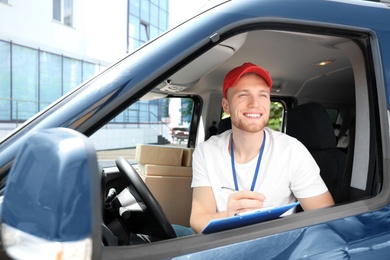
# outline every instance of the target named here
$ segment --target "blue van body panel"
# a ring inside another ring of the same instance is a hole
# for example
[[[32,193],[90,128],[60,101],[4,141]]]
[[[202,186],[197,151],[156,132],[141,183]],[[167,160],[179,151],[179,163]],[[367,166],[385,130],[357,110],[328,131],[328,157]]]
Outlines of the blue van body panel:
[[[92,233],[92,219],[93,209],[91,204],[93,195],[91,186],[93,183],[90,177],[91,170],[97,170],[97,164],[95,151],[87,138],[78,132],[66,128],[61,129],[48,129],[32,134],[22,147],[15,160],[6,183],[7,187],[2,205],[2,221],[10,226],[32,235],[51,241],[56,241],[60,242],[81,240],[90,237]],[[95,165],[90,165],[92,161]]]
[[[289,28],[290,24],[313,26],[313,31],[331,27],[336,31],[347,32],[352,29],[372,38],[372,44],[379,45],[380,53],[373,59],[384,68],[380,73],[375,74],[377,84],[384,84],[387,109],[390,110],[390,41],[390,9],[383,4],[370,2],[297,0],[266,0],[260,1],[240,0],[225,3],[193,18],[181,26],[166,33],[130,54],[130,58],[124,59],[113,65],[104,72],[87,82],[55,104],[38,114],[0,144],[0,168],[13,162],[14,166],[8,176],[0,176],[0,180],[7,180],[6,197],[12,197],[13,201],[4,199],[1,213],[3,222],[31,234],[54,241],[72,241],[90,236],[93,226],[90,222],[92,211],[90,207],[81,207],[91,201],[91,182],[87,175],[83,174],[88,168],[85,161],[91,155],[83,153],[65,154],[56,149],[63,141],[50,134],[50,128],[65,127],[91,135],[98,125],[91,129],[92,122],[97,118],[101,119],[100,125],[104,125],[113,109],[118,111],[125,105],[135,101],[152,88],[153,84],[161,80],[162,75],[179,68],[175,62],[191,56],[195,50],[210,48],[213,41],[230,37],[226,33],[233,27],[247,28],[253,23],[270,28]],[[246,259],[365,259],[369,258],[386,259],[390,254],[390,203],[381,208],[370,212],[259,238],[179,256],[174,259],[240,259],[244,253]],[[43,168],[34,168],[33,158],[50,162]],[[57,222],[58,230],[50,229],[52,222]],[[32,146],[41,153],[29,153]],[[73,164],[68,165],[71,160],[82,166],[77,167]],[[76,197],[80,206],[75,207],[73,203]],[[36,185],[44,185],[40,190]],[[53,170],[59,174],[52,175]],[[389,158],[384,158],[387,164]]]
[[[240,259],[244,255],[246,259],[351,259],[369,259],[369,257],[377,257],[377,259],[387,259],[390,254],[390,206],[389,205],[379,210],[356,216],[341,219],[321,224],[294,230],[235,244],[199,252],[175,258],[176,259]]]

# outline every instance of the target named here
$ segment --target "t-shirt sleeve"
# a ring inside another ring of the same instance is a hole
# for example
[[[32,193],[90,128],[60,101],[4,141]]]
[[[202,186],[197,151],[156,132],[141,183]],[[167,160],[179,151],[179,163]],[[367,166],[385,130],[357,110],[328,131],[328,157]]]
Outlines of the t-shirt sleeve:
[[[204,145],[200,144],[194,151],[193,155],[192,168],[192,182],[191,187],[210,186],[211,186],[210,179],[208,175],[207,166],[204,149]]]
[[[294,157],[292,161],[293,161],[295,165],[295,169],[292,173],[290,187],[296,198],[306,198],[320,195],[329,190],[320,175],[320,170],[316,162],[310,153],[303,144],[297,142],[296,151],[291,155]]]

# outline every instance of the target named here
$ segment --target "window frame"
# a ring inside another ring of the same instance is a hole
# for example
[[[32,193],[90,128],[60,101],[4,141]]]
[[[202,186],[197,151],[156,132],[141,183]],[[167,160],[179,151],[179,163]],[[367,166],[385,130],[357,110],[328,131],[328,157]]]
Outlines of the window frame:
[[[282,234],[281,232],[286,232],[290,233],[292,229],[306,228],[309,225],[320,225],[325,224],[333,220],[349,216],[352,214],[362,214],[368,211],[368,209],[376,209],[387,204],[387,194],[381,193],[372,198],[361,198],[357,201],[351,201],[340,207],[333,207],[295,215],[291,215],[288,220],[279,219],[233,230],[211,234],[204,236],[196,236],[186,239],[185,242],[190,242],[196,244],[197,251],[211,250],[210,252],[215,251],[226,246],[248,242],[253,244],[262,239],[267,239],[269,235]],[[359,45],[355,42],[354,47],[361,48],[353,50],[361,53],[358,59],[365,59],[353,62],[356,67],[354,73],[360,76],[354,79],[356,83],[364,83],[358,88],[362,90],[372,87],[374,83],[373,78],[363,73],[367,69],[371,69],[372,63],[380,59],[378,53],[372,57],[371,48],[379,48],[372,31],[361,30],[350,32],[351,38],[357,33],[366,34],[368,38],[367,42],[371,41],[373,45],[367,44]],[[173,248],[183,245],[180,239],[173,241],[167,241],[161,244],[158,243],[147,245],[149,252],[159,252],[166,249],[168,244]],[[376,101],[373,102],[373,98],[372,94],[367,94],[362,96],[368,106],[364,107],[370,111],[375,111]],[[305,26],[304,31],[309,31],[312,29],[311,33],[320,34],[324,31],[328,31],[329,27],[321,27],[315,28],[313,26]],[[289,109],[296,104],[293,98],[287,102]],[[125,246],[116,252],[126,252],[133,248]],[[237,30],[231,30],[226,34],[233,35],[238,34]],[[166,256],[175,251],[174,249],[166,251]],[[378,149],[378,147],[373,147],[370,141],[369,149]],[[131,251],[136,254],[141,252],[136,249]],[[373,120],[372,115],[365,120]],[[373,139],[380,138],[376,134]],[[226,39],[223,34],[220,37]],[[283,97],[275,97],[279,98],[283,101]],[[377,130],[379,135],[380,130],[379,127]],[[359,144],[360,150],[363,144]],[[377,154],[374,160],[378,160]],[[232,235],[226,236],[226,232]],[[219,241],[215,244],[213,241]],[[293,25],[298,27],[300,25]]]
[[[52,5],[53,3],[53,10],[52,19],[64,25],[71,27],[73,27],[74,23],[74,7],[73,0],[53,0]]]

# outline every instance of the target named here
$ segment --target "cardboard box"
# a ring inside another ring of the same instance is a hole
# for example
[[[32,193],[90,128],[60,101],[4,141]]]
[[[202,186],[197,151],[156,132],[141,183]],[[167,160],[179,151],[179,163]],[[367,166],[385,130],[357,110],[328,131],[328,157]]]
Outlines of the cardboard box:
[[[181,166],[182,164],[183,153],[183,149],[174,147],[164,146],[152,145],[138,144],[136,147],[136,159],[139,164],[145,165],[147,164],[160,165]]]

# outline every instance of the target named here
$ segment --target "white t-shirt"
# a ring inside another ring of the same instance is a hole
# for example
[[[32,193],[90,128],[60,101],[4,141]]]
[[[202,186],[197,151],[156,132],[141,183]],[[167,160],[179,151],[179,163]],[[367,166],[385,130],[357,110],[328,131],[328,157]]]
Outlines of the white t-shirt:
[[[296,198],[305,198],[319,195],[325,193],[328,189],[319,174],[319,168],[311,155],[304,145],[294,138],[280,132],[265,127],[266,141],[256,183],[254,190],[265,195],[267,202],[274,206],[278,206],[288,204],[296,201]],[[229,187],[234,189],[234,184],[230,154],[228,150],[231,131],[230,129],[219,135],[213,136],[208,140],[198,145],[194,151],[193,160],[193,174],[192,187],[211,186],[215,197],[218,212],[225,211],[229,194],[220,190],[221,187]],[[236,174],[239,190],[250,190],[256,167],[258,155],[253,160],[244,164],[235,163]]]

